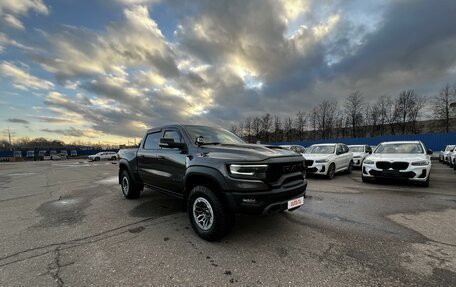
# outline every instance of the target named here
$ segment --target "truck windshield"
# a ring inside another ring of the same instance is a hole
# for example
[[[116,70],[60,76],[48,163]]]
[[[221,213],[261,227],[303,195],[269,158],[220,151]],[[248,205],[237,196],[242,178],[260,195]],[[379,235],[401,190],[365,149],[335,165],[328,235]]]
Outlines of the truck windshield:
[[[188,132],[191,139],[194,140],[199,137],[202,136],[205,144],[244,144],[245,142],[240,138],[234,134],[224,129],[220,128],[204,126],[185,126]]]

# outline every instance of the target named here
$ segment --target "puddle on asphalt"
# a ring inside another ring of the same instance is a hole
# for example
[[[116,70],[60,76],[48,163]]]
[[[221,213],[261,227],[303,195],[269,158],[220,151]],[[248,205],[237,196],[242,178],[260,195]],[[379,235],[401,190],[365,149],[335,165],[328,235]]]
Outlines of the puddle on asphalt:
[[[52,227],[64,225],[72,225],[81,222],[85,215],[85,209],[91,205],[90,201],[102,195],[99,189],[92,188],[73,192],[72,196],[66,197],[61,197],[60,199],[46,202],[41,205],[36,211],[43,217],[38,225],[39,227]]]

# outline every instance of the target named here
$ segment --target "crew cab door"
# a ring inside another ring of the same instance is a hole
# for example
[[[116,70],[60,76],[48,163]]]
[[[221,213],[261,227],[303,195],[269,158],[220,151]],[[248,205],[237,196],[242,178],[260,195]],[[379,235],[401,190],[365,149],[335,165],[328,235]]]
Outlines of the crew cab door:
[[[137,153],[137,159],[138,173],[143,182],[147,185],[158,187],[162,186],[161,179],[162,181],[162,177],[160,174],[160,167],[163,161],[163,156],[159,155],[160,150],[159,143],[162,134],[162,130],[158,130],[156,131],[152,131],[147,134]]]
[[[172,193],[181,194],[184,188],[184,178],[186,166],[186,158],[187,156],[186,149],[172,148],[163,148],[158,152],[163,158],[161,161],[160,168],[162,179],[161,177],[162,188]],[[181,132],[176,128],[166,128],[163,134],[163,138],[172,138],[175,143],[185,143],[184,139]]]

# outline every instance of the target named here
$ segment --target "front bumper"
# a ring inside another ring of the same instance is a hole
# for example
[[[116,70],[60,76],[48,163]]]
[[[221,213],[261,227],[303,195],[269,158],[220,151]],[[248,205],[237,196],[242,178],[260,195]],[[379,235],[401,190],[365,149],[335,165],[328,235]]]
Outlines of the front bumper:
[[[360,167],[362,166],[363,158],[353,158],[353,166],[356,167]]]
[[[330,162],[322,163],[316,163],[314,162],[311,166],[307,166],[306,168],[306,172],[309,174],[326,175],[330,164]]]
[[[288,201],[299,197],[306,196],[307,180],[303,179],[302,181],[292,182],[283,186],[262,191],[256,191],[242,192],[236,191],[226,192],[226,196],[235,213],[252,214],[272,214],[280,212],[287,209],[288,205],[287,206]]]
[[[366,178],[383,178],[403,180],[422,182],[426,181],[429,175],[431,169],[431,165],[423,166],[415,166],[409,165],[408,169],[402,170],[394,170],[390,169],[386,170],[379,169],[374,165],[376,164],[370,165],[363,164],[362,169],[362,176]]]

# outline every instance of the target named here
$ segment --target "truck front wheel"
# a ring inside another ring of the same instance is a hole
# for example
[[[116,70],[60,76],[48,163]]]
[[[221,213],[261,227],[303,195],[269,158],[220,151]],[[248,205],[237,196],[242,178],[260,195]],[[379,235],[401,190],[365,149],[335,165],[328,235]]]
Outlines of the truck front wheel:
[[[121,174],[121,178],[120,180],[122,192],[125,198],[130,199],[135,199],[139,197],[140,195],[140,190],[132,180],[127,170],[123,170]]]
[[[213,241],[221,238],[230,231],[234,223],[234,213],[226,207],[220,199],[214,192],[211,187],[199,185],[195,187],[190,191],[187,209],[192,227],[197,234],[202,238],[209,241]]]

